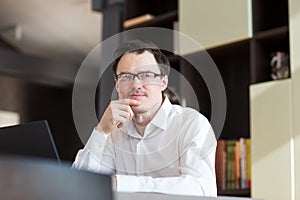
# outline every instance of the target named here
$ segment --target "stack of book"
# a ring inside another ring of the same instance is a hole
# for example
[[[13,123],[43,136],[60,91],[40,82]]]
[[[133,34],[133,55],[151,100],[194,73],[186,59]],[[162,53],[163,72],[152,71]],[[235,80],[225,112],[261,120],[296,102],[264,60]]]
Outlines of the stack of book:
[[[250,139],[241,138],[238,140],[218,140],[216,154],[216,160],[215,164],[216,172],[217,184],[218,190],[244,189],[247,189],[251,187],[251,164]]]

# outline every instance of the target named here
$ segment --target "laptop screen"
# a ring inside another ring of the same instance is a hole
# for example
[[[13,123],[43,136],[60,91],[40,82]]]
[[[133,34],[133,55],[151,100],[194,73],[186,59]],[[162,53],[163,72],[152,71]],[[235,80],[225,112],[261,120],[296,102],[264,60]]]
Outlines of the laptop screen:
[[[113,200],[111,182],[111,177],[108,175],[103,175],[72,169],[63,162],[60,166],[50,160],[30,159],[19,159],[3,157],[0,156],[0,199],[6,199],[15,200],[20,199],[25,200],[42,199],[76,200]]]
[[[57,160],[60,164],[60,160],[52,135],[48,123],[45,119],[44,121],[39,121],[23,124],[12,126],[4,127],[0,128],[0,154],[4,154],[21,156],[34,157],[53,159]]]

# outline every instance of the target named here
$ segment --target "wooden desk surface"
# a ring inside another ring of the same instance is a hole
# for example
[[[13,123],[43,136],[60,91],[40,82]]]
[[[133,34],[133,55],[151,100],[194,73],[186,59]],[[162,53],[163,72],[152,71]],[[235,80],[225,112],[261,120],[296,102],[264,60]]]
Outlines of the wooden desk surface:
[[[251,198],[237,197],[232,197],[224,196],[216,198],[210,197],[189,196],[169,195],[165,194],[153,193],[133,193],[119,192],[115,192],[113,196],[114,196],[114,200],[255,200]]]

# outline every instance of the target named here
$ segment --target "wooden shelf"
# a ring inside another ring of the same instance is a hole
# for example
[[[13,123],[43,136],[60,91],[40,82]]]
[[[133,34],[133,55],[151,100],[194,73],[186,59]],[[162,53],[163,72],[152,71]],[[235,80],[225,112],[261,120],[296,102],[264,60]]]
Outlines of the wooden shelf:
[[[250,189],[249,188],[247,189],[236,189],[220,190],[218,192],[218,196],[235,196],[246,197],[250,197],[251,195]]]
[[[288,36],[288,26],[282,26],[280,27],[275,28],[268,30],[259,32],[255,34],[254,35],[254,39],[259,39],[257,40],[266,39],[278,39],[286,36],[287,34]]]

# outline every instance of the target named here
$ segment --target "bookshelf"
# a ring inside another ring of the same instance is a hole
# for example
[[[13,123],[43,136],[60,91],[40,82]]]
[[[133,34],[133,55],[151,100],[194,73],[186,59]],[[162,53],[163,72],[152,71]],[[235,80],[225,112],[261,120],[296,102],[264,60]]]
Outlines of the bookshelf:
[[[293,153],[300,149],[296,139],[300,129],[296,129],[294,125],[299,119],[299,106],[297,105],[299,101],[299,88],[300,84],[297,80],[299,65],[299,47],[295,48],[297,43],[299,32],[299,25],[300,19],[294,14],[299,13],[300,6],[299,1],[288,0],[290,1],[277,2],[277,7],[272,11],[267,12],[274,18],[265,18],[264,26],[259,26],[256,36],[258,38],[255,42],[257,49],[261,51],[261,59],[265,60],[268,52],[280,49],[289,53],[291,73],[288,79],[276,81],[265,81],[261,83],[251,85],[250,91],[251,101],[251,138],[253,142],[253,183],[252,196],[267,199],[299,199],[299,193],[297,189],[299,186],[299,163],[294,162],[298,157]],[[266,77],[261,76],[256,80],[271,80]],[[262,69],[262,75],[266,75],[266,69]],[[278,174],[284,172],[285,176],[275,176]],[[275,16],[279,11],[281,18]],[[268,119],[261,123],[260,119]],[[274,115],[275,109],[278,114]],[[268,37],[269,33],[273,34]],[[264,145],[267,141],[268,145]]]
[[[227,111],[225,124],[220,139],[226,140],[230,140],[242,138],[251,138],[250,117],[250,109],[251,99],[249,95],[249,86],[256,84],[273,81],[270,76],[271,72],[270,64],[271,54],[277,51],[283,51],[289,53],[290,45],[289,15],[288,8],[289,10],[288,0],[280,0],[268,1],[254,0],[240,1],[232,0],[221,3],[225,5],[221,7],[220,2],[199,0],[190,1],[180,0],[155,1],[147,0],[143,1],[133,0],[127,0],[125,3],[123,19],[126,20],[146,14],[150,14],[155,16],[153,19],[138,25],[125,29],[121,26],[120,31],[136,28],[153,26],[173,29],[173,22],[179,20],[179,31],[187,34],[191,36],[201,44],[205,44],[206,49],[216,64],[222,76],[227,94]],[[201,77],[189,63],[181,57],[168,54],[172,61],[172,66],[182,73],[191,84],[196,93],[200,108],[200,112],[210,119],[211,111],[211,104],[208,90],[205,83]],[[219,190],[219,195],[247,196],[251,196],[253,190],[248,188],[246,189],[241,189]],[[202,52],[196,49],[190,51],[186,49],[180,54],[189,57],[200,57]],[[224,23],[225,19],[231,23],[233,24]],[[206,36],[204,31],[211,30],[212,27],[213,31],[207,31]],[[193,105],[186,105],[192,107],[196,107]]]
[[[251,0],[251,19],[252,35],[245,32],[238,34],[237,29],[231,30],[223,27],[224,20],[215,21],[214,19],[221,19],[223,15],[216,12],[209,11],[214,13],[213,25],[217,30],[218,34],[228,34],[228,37],[221,39],[213,36],[203,34],[202,38],[195,38],[201,45],[205,40],[204,45],[217,66],[223,79],[227,95],[227,112],[225,124],[220,139],[227,141],[242,138],[251,138],[250,117],[250,107],[251,99],[249,95],[249,86],[256,84],[272,81],[271,76],[271,69],[270,62],[272,53],[278,51],[282,51],[290,54],[289,37],[289,23],[288,0],[263,1],[259,0]],[[200,31],[206,26],[208,30],[212,24],[208,22],[211,15],[203,16],[203,12],[195,13],[197,9],[193,3],[193,5],[187,1],[181,0],[180,3],[179,24],[183,18],[186,24],[180,25],[181,29],[179,31],[193,35],[202,34]],[[196,75],[191,66],[184,61],[181,67],[182,71],[188,78],[196,91],[201,111],[205,116],[209,118],[211,113],[209,93],[200,75]],[[219,195],[247,196],[251,196],[252,190],[248,189],[233,189],[219,190]],[[183,49],[184,56],[192,56],[197,57],[201,56],[201,51],[193,51],[186,54],[187,50]],[[225,11],[226,13],[241,14],[233,9],[239,8],[233,7]],[[210,4],[218,4],[210,2],[208,7],[214,7]],[[207,8],[204,1],[201,6]],[[184,10],[191,7],[195,7],[190,10]],[[243,15],[249,15],[246,11]],[[247,16],[242,16],[244,20]],[[239,23],[238,27],[242,28]],[[202,25],[203,18],[205,19]],[[194,25],[197,21],[197,26]]]
[[[251,184],[251,150],[251,144],[250,139],[241,138],[239,139],[226,140],[220,139],[218,142],[216,152],[216,164],[215,162],[217,185],[218,191],[218,195],[229,196],[243,196],[249,197]]]

